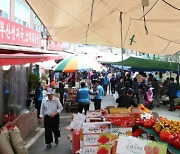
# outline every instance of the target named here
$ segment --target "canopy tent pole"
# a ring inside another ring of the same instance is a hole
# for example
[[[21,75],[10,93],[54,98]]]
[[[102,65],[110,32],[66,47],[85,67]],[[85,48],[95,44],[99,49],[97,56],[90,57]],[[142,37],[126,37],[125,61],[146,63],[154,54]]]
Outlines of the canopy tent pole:
[[[123,47],[122,34],[122,12],[120,12],[120,16],[121,30],[121,52],[122,56],[121,54],[122,62],[122,71],[123,69]]]
[[[179,91],[179,75],[180,67],[178,62],[178,68],[177,75],[177,79],[178,89]]]
[[[170,56],[170,69],[172,65],[172,56]],[[170,73],[170,77],[171,79],[172,75],[173,70],[171,70]]]
[[[125,80],[124,66],[123,60],[124,61],[123,57],[123,53],[124,49],[123,48],[123,38],[122,34],[123,36],[122,31],[123,31],[122,28],[122,12],[120,12],[120,16],[119,21],[120,19],[120,24],[121,38],[121,52],[122,56],[121,54],[122,62],[122,72],[121,72],[123,80],[123,89],[124,89],[125,83],[124,78]],[[123,95],[125,91],[123,90]]]

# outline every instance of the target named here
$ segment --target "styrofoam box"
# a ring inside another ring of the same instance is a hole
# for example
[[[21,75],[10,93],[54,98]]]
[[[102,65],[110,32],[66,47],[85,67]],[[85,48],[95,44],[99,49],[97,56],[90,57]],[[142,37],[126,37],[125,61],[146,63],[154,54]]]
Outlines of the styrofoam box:
[[[111,129],[112,125],[111,127],[111,122],[92,122],[90,123],[83,123],[83,134],[93,134],[106,133],[110,133],[111,131]]]

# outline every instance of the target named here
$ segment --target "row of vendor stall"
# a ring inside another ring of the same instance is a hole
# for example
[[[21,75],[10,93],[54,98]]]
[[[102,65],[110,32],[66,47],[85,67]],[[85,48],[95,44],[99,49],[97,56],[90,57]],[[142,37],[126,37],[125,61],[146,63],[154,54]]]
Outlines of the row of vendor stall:
[[[74,115],[73,120],[69,128],[72,133],[72,146],[73,154],[78,154],[76,153],[85,154],[132,154],[136,153],[147,154],[166,154],[167,152],[180,154],[180,121],[171,121],[163,117],[159,117],[157,113],[153,113],[141,104],[136,108],[128,108],[130,109],[123,108],[107,107],[106,109],[96,110],[89,110],[86,115],[86,116],[79,113]]]

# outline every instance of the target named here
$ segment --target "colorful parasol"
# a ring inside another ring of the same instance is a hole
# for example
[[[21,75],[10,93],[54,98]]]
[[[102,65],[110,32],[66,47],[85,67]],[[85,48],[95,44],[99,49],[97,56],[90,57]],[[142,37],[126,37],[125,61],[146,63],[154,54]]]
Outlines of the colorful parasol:
[[[86,56],[71,56],[67,58],[62,61],[53,68],[54,71],[57,72],[61,71],[65,72],[69,72],[84,71],[95,70],[99,71],[103,70],[104,66],[95,60],[90,58]]]

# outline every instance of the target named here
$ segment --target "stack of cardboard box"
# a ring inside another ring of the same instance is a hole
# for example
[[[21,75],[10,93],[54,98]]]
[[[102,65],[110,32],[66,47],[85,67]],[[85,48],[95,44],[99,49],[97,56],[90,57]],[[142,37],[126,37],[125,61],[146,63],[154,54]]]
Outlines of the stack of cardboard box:
[[[111,154],[111,148],[112,144],[111,139],[111,127],[112,127],[110,122],[92,122],[90,123],[83,123],[83,144],[82,148],[83,150],[83,154]]]

